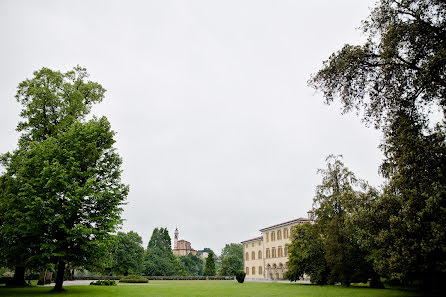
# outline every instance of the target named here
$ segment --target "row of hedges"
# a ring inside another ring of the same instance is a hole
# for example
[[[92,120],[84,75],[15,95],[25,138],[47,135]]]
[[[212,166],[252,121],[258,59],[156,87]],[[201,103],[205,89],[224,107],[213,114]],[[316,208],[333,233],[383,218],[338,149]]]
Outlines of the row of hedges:
[[[115,281],[113,280],[96,280],[98,281],[94,281],[90,283],[90,285],[103,286],[115,286],[117,285]]]
[[[234,276],[143,276],[143,277],[148,279],[149,280],[234,280]],[[75,275],[74,280],[119,280],[125,276],[76,276]]]
[[[149,281],[148,279],[141,276],[134,275],[130,275],[120,279],[119,283],[148,283]]]

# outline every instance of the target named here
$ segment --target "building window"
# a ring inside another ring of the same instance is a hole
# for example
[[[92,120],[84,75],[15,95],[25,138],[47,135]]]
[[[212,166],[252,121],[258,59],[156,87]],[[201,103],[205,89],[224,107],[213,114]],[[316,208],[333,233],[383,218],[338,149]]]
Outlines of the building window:
[[[284,249],[284,256],[287,257],[288,255],[288,250],[287,245]]]
[[[262,273],[262,266],[259,266],[258,269],[258,274],[261,275]]]
[[[247,251],[245,255],[245,260],[248,261],[249,259],[249,254]]]
[[[275,233],[273,230],[271,233],[271,241],[275,241]]]
[[[245,272],[246,270],[246,275],[249,275],[249,267],[246,267]]]
[[[255,253],[256,252],[252,251],[251,258],[251,260],[255,260]]]
[[[281,240],[282,239],[281,232],[279,229],[277,232],[277,240]]]
[[[261,241],[260,242],[259,240],[258,245],[261,246]]]
[[[282,247],[278,247],[278,257],[282,257]]]
[[[283,232],[284,234],[284,239],[287,239],[289,237],[288,234],[288,228],[284,228]]]
[[[269,233],[266,233],[266,242],[269,242]]]
[[[245,248],[248,248],[248,244],[245,244]]]
[[[268,249],[266,249],[266,258],[270,258],[270,250]]]
[[[252,275],[255,275],[255,267],[253,265],[252,270]]]
[[[272,258],[275,258],[276,256],[276,250],[274,246],[272,249]]]
[[[259,250],[258,253],[258,259],[262,259],[262,251]]]
[[[254,247],[254,241],[252,244],[252,247]]]

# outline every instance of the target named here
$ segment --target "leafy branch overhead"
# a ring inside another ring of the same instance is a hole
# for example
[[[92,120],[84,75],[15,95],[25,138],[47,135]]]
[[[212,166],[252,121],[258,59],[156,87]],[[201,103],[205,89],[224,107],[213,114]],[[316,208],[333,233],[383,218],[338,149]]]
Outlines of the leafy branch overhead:
[[[363,22],[362,28],[367,37],[367,42],[362,45],[346,45],[340,50],[330,56],[328,60],[323,63],[323,68],[308,81],[310,85],[323,92],[327,104],[340,97],[344,113],[352,110],[363,111],[365,121],[375,123],[378,127],[386,123],[395,111],[405,110],[424,118],[427,107],[440,107],[442,111],[446,112],[446,51],[445,47],[446,41],[445,21],[446,17],[446,2],[439,0],[418,0],[398,1],[382,0],[372,11],[368,19]]]

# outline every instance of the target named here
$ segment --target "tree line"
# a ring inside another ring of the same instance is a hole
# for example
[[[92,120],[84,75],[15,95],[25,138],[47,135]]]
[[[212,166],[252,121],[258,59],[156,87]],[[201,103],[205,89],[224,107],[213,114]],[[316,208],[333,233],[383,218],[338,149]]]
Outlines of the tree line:
[[[320,171],[323,181],[317,188],[313,205],[316,224],[299,226],[293,234],[293,241],[290,247],[290,265],[289,278],[294,280],[306,273],[316,283],[331,283],[340,282],[346,285],[359,280],[371,279],[374,285],[379,286],[380,276],[403,284],[418,285],[429,289],[440,285],[446,274],[446,175],[446,2],[439,0],[380,0],[361,26],[368,40],[362,45],[346,45],[323,63],[323,67],[310,79],[309,84],[322,92],[328,105],[336,100],[340,102],[343,112],[356,111],[365,123],[382,131],[383,139],[380,147],[385,156],[379,170],[385,181],[378,190],[358,179],[345,167],[339,156],[330,156],[327,160],[327,168]]]
[[[189,254],[184,256],[175,256],[172,251],[170,234],[166,228],[155,228],[146,249],[142,247],[142,238],[135,232],[131,231],[127,233],[120,232],[114,236],[114,244],[111,250],[109,260],[105,262],[103,273],[111,275],[125,275],[132,274],[150,276],[214,276],[218,274],[226,276],[233,275],[243,267],[243,248],[241,244],[227,244],[224,248],[221,256],[222,262],[219,268],[217,268],[215,254],[211,249],[205,249],[208,255],[205,259],[198,255]]]

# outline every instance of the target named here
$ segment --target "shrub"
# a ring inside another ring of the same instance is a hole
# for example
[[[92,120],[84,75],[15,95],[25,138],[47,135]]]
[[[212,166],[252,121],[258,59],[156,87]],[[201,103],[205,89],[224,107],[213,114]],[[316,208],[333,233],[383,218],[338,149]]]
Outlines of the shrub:
[[[115,286],[116,284],[117,283],[113,280],[97,280],[95,283],[94,281],[90,283],[90,285],[94,285],[107,286]]]
[[[236,279],[239,283],[243,283],[246,275],[247,274],[243,271],[241,270],[237,272],[236,275]]]
[[[132,275],[130,275],[120,279],[119,282],[128,283],[147,283],[150,281],[146,278],[141,276]]]

